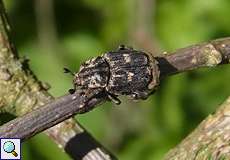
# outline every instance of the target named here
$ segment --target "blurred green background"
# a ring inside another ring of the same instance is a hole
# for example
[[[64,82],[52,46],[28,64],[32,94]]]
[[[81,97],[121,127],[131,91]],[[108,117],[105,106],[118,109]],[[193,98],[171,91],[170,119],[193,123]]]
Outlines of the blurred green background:
[[[143,49],[156,55],[163,51],[170,51],[196,43],[230,35],[230,0],[225,0],[100,0],[4,0],[12,24],[14,40],[21,56],[29,57],[31,68],[40,80],[51,85],[50,93],[57,97],[65,94],[72,85],[72,77],[63,73],[63,67],[67,67],[73,70],[78,70],[80,63],[92,57],[97,56],[107,51],[116,49],[119,44],[126,44],[138,49]],[[229,82],[230,76],[230,66],[222,66],[212,69],[202,69],[170,77],[161,82],[161,87],[156,94],[145,101],[133,102],[123,97],[121,106],[115,106],[111,103],[107,103],[89,113],[75,117],[95,138],[122,160],[137,160],[141,159],[154,160],[162,159],[163,155],[182,140],[189,133],[209,114],[214,112],[217,106],[223,102],[230,94]],[[71,159],[64,153],[50,140],[44,134],[40,134],[23,144],[23,160],[66,160]]]

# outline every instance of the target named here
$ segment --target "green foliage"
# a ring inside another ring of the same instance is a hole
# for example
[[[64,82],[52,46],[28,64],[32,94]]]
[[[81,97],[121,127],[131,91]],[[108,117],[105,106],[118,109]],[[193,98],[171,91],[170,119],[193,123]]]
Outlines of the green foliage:
[[[222,66],[215,69],[202,69],[174,76],[166,79],[162,82],[161,87],[157,93],[145,101],[134,103],[124,98],[121,106],[111,107],[112,103],[107,103],[92,112],[82,115],[76,117],[87,130],[103,144],[113,152],[117,154],[120,159],[131,160],[137,160],[142,159],[153,160],[162,159],[163,155],[172,147],[178,143],[199,124],[199,122],[209,114],[215,111],[216,107],[229,95],[230,91],[229,85],[230,73],[229,66]],[[89,58],[102,54],[103,52],[115,49],[121,43],[129,43],[135,41],[131,35],[136,26],[135,25],[139,14],[138,9],[138,0],[78,0],[54,1],[55,13],[55,24],[56,28],[50,28],[55,30],[57,39],[55,41],[46,34],[40,33],[39,30],[40,25],[36,21],[35,3],[29,0],[11,1],[5,0],[10,18],[13,28],[13,38],[19,50],[20,55],[24,55],[30,59],[30,66],[41,81],[48,82],[51,86],[50,92],[55,96],[60,96],[66,93],[72,86],[72,81],[70,76],[63,74],[62,67],[67,67],[74,71],[78,70],[80,63]],[[149,7],[153,12],[150,19],[154,25],[149,26],[150,32],[154,30],[155,38],[162,50],[169,51],[181,47],[220,37],[226,36],[230,34],[230,20],[228,17],[230,4],[230,0],[157,0],[155,4]],[[23,145],[23,159],[44,159],[42,160],[70,159],[61,151],[44,135],[37,135]],[[43,45],[44,38],[49,44]],[[1,122],[5,122],[5,115]]]

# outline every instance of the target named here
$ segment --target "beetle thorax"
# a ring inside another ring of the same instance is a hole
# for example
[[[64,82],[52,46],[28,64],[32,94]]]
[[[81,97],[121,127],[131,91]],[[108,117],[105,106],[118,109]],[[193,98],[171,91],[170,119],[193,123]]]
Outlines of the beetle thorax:
[[[107,86],[109,75],[109,67],[105,60],[101,57],[96,57],[98,58],[94,58],[88,61],[87,61],[81,65],[80,70],[77,74],[75,74],[74,80],[74,84],[78,86],[80,86],[84,88],[103,88]]]

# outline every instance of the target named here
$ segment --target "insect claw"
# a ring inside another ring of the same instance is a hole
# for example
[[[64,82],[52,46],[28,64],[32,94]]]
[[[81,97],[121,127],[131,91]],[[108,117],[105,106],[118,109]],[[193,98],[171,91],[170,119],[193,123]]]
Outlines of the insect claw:
[[[118,51],[123,50],[134,50],[133,47],[129,46],[128,47],[122,44],[120,45],[119,46]]]
[[[142,92],[135,92],[130,96],[134,99],[143,99],[144,100],[148,98],[148,93]]]
[[[75,91],[75,89],[69,89],[68,93],[69,92],[71,94],[73,94]]]
[[[125,50],[126,48],[124,44],[120,44],[122,45],[119,45],[118,50]]]
[[[129,96],[133,99],[137,99],[137,97],[138,97],[136,93],[132,94]]]
[[[108,98],[117,105],[118,105],[122,102],[117,98],[118,97],[112,94],[108,93]]]

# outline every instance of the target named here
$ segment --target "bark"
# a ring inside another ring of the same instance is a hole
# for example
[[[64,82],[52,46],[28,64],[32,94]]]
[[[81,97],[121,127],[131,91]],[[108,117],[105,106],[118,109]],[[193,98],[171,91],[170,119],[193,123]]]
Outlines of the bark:
[[[87,91],[82,95],[83,91],[78,91],[74,94],[69,94],[65,96],[58,98],[52,102],[48,104],[25,115],[19,117],[7,123],[0,128],[0,137],[9,138],[13,137],[15,138],[19,138],[24,141],[27,139],[40,132],[51,127],[60,122],[71,117],[75,113],[84,113],[94,108],[95,105],[99,103],[105,99],[105,97],[100,90],[91,90]]]
[[[213,160],[225,160],[230,159],[230,96],[219,108],[216,112],[216,113],[207,117],[196,129],[177,146],[173,149],[168,152],[164,160],[204,160],[208,159]]]
[[[56,124],[77,113],[88,111],[89,106],[90,108],[99,103],[107,99],[106,95],[97,96],[97,90],[87,91],[90,93],[83,96],[80,94],[69,95],[65,96],[60,99],[57,99],[50,103],[40,109],[33,111],[28,114],[14,120],[8,123],[1,127],[0,136],[7,137],[18,137],[24,139],[28,138],[38,133],[43,130]],[[195,69],[202,67],[214,67],[221,64],[228,64],[230,61],[230,38],[223,38],[204,43],[191,46],[178,50],[173,53],[159,57],[155,57],[158,62],[160,74],[161,79],[167,76]],[[219,113],[224,113],[225,118],[229,111],[223,110],[226,112],[217,112],[217,117],[222,115]],[[224,137],[227,135],[221,130],[225,130],[226,125],[220,125],[225,128],[219,128],[220,133],[224,133]],[[168,155],[170,160],[173,156],[170,154],[176,155],[177,151],[173,151]],[[185,156],[185,160],[186,159],[192,156],[189,154]],[[188,144],[188,149],[190,149],[191,144]],[[204,133],[209,135],[205,129]],[[184,147],[182,142],[182,152]],[[180,150],[178,154],[183,154]],[[179,159],[184,158],[179,155]],[[215,116],[210,118],[213,120]],[[99,91],[100,95],[103,92]],[[213,125],[211,129],[215,128]],[[22,129],[27,128],[26,131]],[[192,136],[196,139],[198,137]],[[13,129],[12,126],[16,126]],[[199,132],[198,135],[202,135]],[[219,155],[222,152],[218,152]],[[190,140],[191,138],[187,138]],[[195,148],[197,149],[195,144]]]
[[[47,91],[47,85],[44,84],[37,79],[29,68],[28,65],[28,60],[24,59],[20,59],[14,46],[10,38],[10,30],[11,30],[4,7],[3,3],[4,2],[0,1],[0,89],[0,113],[8,113],[12,114],[16,116],[21,116],[32,111],[33,110],[40,107],[54,99]],[[84,128],[77,124],[73,119],[69,119],[47,130],[46,134],[54,140],[58,145],[60,147],[66,150],[72,158],[76,159],[77,158],[94,159],[95,157],[99,159],[113,159],[114,156],[105,150],[91,135],[87,133]],[[83,147],[77,150],[74,146],[69,144],[79,144]],[[83,134],[84,134],[86,139],[82,140],[75,138]],[[92,148],[85,147],[84,149],[85,143],[89,143],[88,144]]]
[[[47,127],[50,127],[76,113],[81,113],[73,107],[73,111],[66,112],[64,109],[58,110],[58,114],[57,121],[44,121],[45,117],[44,114],[48,115],[47,108],[50,112],[50,107],[54,103],[58,102],[58,100],[53,100],[52,96],[48,94],[46,86],[37,80],[28,68],[26,61],[18,60],[15,49],[8,36],[9,30],[10,29],[1,2],[0,19],[0,89],[0,112],[7,112],[19,116],[23,115],[45,104],[46,108],[42,108],[24,116],[24,118],[32,116],[35,112],[37,116],[43,114],[42,123],[41,125],[31,125],[32,127],[48,125]],[[230,146],[229,139],[230,121],[229,119],[230,97],[220,108],[215,114],[210,116],[189,136],[179,145],[168,153],[165,159],[220,159],[229,158]],[[161,79],[167,76],[203,67],[214,67],[218,65],[230,63],[230,38],[223,38],[181,49],[169,54],[165,52],[163,56],[156,57],[159,66],[160,76]],[[48,135],[54,139],[60,145],[67,148],[66,150],[73,158],[98,159],[109,159],[114,157],[106,151],[88,134],[81,134],[85,133],[80,125],[75,124],[73,120],[68,120],[46,131]],[[1,127],[1,129],[7,129],[6,125],[12,124],[28,124],[28,120],[21,123],[22,119],[19,118]],[[86,141],[91,141],[88,143],[93,145],[92,140],[96,144],[81,151],[84,145]],[[94,100],[94,104],[86,105],[92,107],[96,104],[106,99],[103,95],[103,98]],[[60,106],[66,106],[70,101],[67,101]],[[28,137],[32,136],[36,132],[32,132]],[[75,145],[77,149],[75,153],[73,150]],[[38,132],[44,129],[45,128],[38,128]],[[85,136],[87,140],[82,142]],[[27,129],[28,125],[23,127]],[[74,107],[78,105],[70,105]],[[77,155],[73,156],[78,151]],[[72,141],[74,143],[68,143]]]
[[[78,89],[77,92],[72,95],[67,95],[55,100],[51,103],[49,103],[40,109],[39,110],[35,110],[0,127],[0,136],[9,137],[17,137],[22,139],[26,139],[50,127],[51,127],[75,114],[87,112],[93,108],[97,104],[106,100],[107,96],[103,89],[98,89],[93,90],[85,89]],[[167,76],[195,69],[202,67],[213,67],[222,64],[228,64],[230,59],[230,38],[224,38],[222,39],[214,40],[210,42],[191,46],[186,48],[180,49],[172,54],[167,55],[160,57],[155,57],[158,62],[159,70],[159,78],[161,79]],[[21,128],[28,128],[24,132]],[[11,127],[14,126],[14,129]]]

